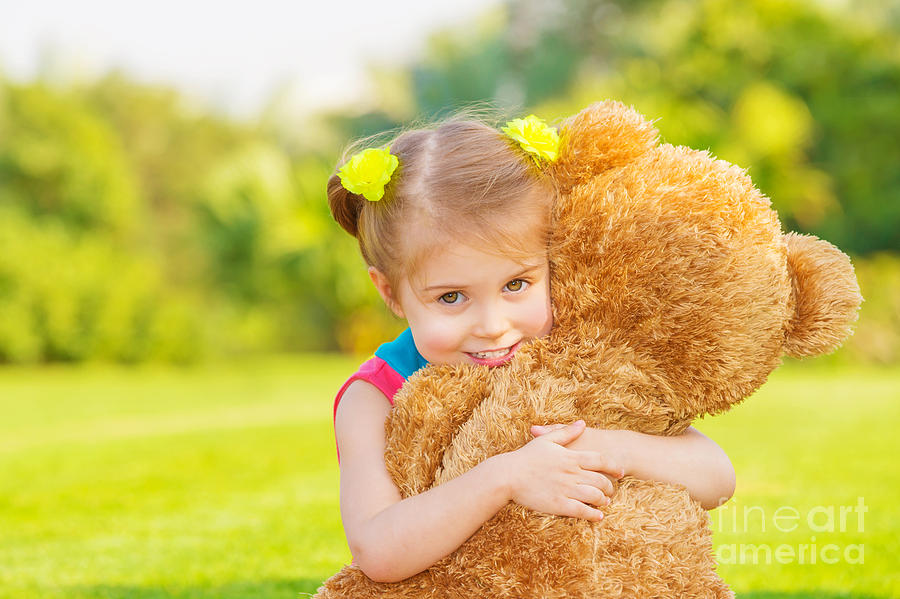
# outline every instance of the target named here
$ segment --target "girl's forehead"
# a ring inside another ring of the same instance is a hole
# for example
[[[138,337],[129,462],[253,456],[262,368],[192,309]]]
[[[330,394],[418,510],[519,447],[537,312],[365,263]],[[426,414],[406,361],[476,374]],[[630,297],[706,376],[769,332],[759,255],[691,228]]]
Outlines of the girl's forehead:
[[[504,248],[480,247],[457,242],[448,242],[422,256],[409,278],[411,286],[417,289],[428,289],[432,287],[464,287],[481,283],[497,283],[535,269],[545,267],[549,261],[546,248],[539,245],[515,251],[503,252]]]
[[[537,246],[533,247],[528,251],[523,248],[516,248],[517,251],[506,251],[502,248],[449,243],[441,247],[439,251],[434,251],[424,256],[421,265],[422,270],[437,270],[457,266],[475,267],[476,271],[479,265],[487,266],[510,267],[539,265],[547,260],[546,247]]]
[[[424,279],[433,277],[449,270],[466,270],[476,274],[483,271],[487,265],[509,271],[546,264],[549,236],[548,215],[540,210],[522,210],[505,218],[477,219],[436,219],[427,217],[420,221],[419,225],[403,236],[401,243],[401,269],[396,274],[408,279],[414,287]]]

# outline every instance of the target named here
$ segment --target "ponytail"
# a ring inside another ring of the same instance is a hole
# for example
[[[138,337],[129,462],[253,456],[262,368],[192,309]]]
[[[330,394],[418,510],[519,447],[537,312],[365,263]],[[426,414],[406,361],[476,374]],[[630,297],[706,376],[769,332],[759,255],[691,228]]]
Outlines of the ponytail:
[[[336,222],[353,237],[358,237],[359,229],[359,217],[365,200],[358,195],[350,192],[342,185],[339,176],[335,173],[329,178],[327,186],[328,201],[332,215]]]

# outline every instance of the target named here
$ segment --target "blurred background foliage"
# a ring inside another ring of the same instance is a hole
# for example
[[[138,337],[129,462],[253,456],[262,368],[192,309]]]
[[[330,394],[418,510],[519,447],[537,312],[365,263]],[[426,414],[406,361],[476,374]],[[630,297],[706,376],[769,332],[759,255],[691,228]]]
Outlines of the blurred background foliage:
[[[830,240],[853,257],[866,301],[855,337],[836,359],[883,363],[900,362],[900,65],[900,9],[890,3],[865,0],[829,4],[788,0],[633,0],[629,2],[511,0],[463,27],[432,33],[425,53],[406,64],[372,66],[373,100],[364,107],[295,117],[282,110],[276,97],[257,119],[239,121],[191,104],[175,90],[139,84],[116,72],[94,81],[64,82],[48,77],[24,83],[0,79],[0,362],[197,360],[203,357],[255,352],[333,350],[368,352],[403,327],[381,305],[367,278],[354,241],[331,221],[324,186],[346,144],[353,139],[437,117],[467,104],[489,102],[508,114],[536,113],[550,120],[561,119],[602,98],[620,99],[656,120],[664,141],[699,148],[746,167],[760,189],[772,199],[786,227]]]

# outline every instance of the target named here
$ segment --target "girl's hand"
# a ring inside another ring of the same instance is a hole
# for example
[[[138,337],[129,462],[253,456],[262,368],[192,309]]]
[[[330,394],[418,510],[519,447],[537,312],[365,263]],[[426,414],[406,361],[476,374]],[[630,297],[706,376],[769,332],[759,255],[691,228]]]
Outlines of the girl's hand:
[[[588,428],[575,440],[567,444],[567,448],[576,451],[598,451],[612,462],[623,467],[626,474],[639,479],[656,481],[684,486],[692,497],[705,509],[713,509],[728,500],[734,492],[735,484],[734,469],[727,455],[716,443],[691,427],[678,436],[656,436],[623,429],[604,429]],[[544,426],[532,426],[531,433],[536,436],[546,435],[566,427],[560,423]]]
[[[564,447],[580,436],[586,427],[582,419],[568,425],[561,425],[540,435],[523,447],[506,455],[510,461],[508,470],[510,494],[513,501],[534,510],[561,516],[577,517],[598,521],[604,516],[595,506],[606,506],[614,490],[612,482],[603,473],[611,473],[615,479],[621,476],[621,469],[600,453],[592,451],[577,451]]]

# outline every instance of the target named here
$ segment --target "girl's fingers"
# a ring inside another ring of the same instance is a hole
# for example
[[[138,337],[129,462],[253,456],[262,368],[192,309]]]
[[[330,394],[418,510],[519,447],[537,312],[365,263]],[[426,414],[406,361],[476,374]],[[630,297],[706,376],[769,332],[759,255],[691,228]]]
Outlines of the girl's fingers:
[[[601,506],[608,505],[610,501],[609,497],[600,489],[594,486],[586,484],[578,484],[575,488],[571,496],[571,498],[590,505]]]
[[[585,422],[582,420],[578,420],[571,424],[550,432],[545,435],[545,438],[558,444],[564,446],[580,436],[585,431]]]
[[[608,477],[603,474],[589,470],[583,470],[580,476],[582,483],[598,489],[606,495],[610,497],[614,494],[615,490],[614,486]]]
[[[603,515],[601,511],[575,499],[567,499],[562,515],[573,517],[581,518],[593,521],[602,521]]]
[[[549,425],[533,425],[531,428],[531,433],[536,437],[560,429],[565,428],[566,424],[553,424]]]
[[[601,472],[609,475],[615,478],[621,478],[624,474],[624,470],[619,466],[611,462],[607,457],[600,453],[588,451],[579,452],[579,464],[582,468],[596,472]]]

